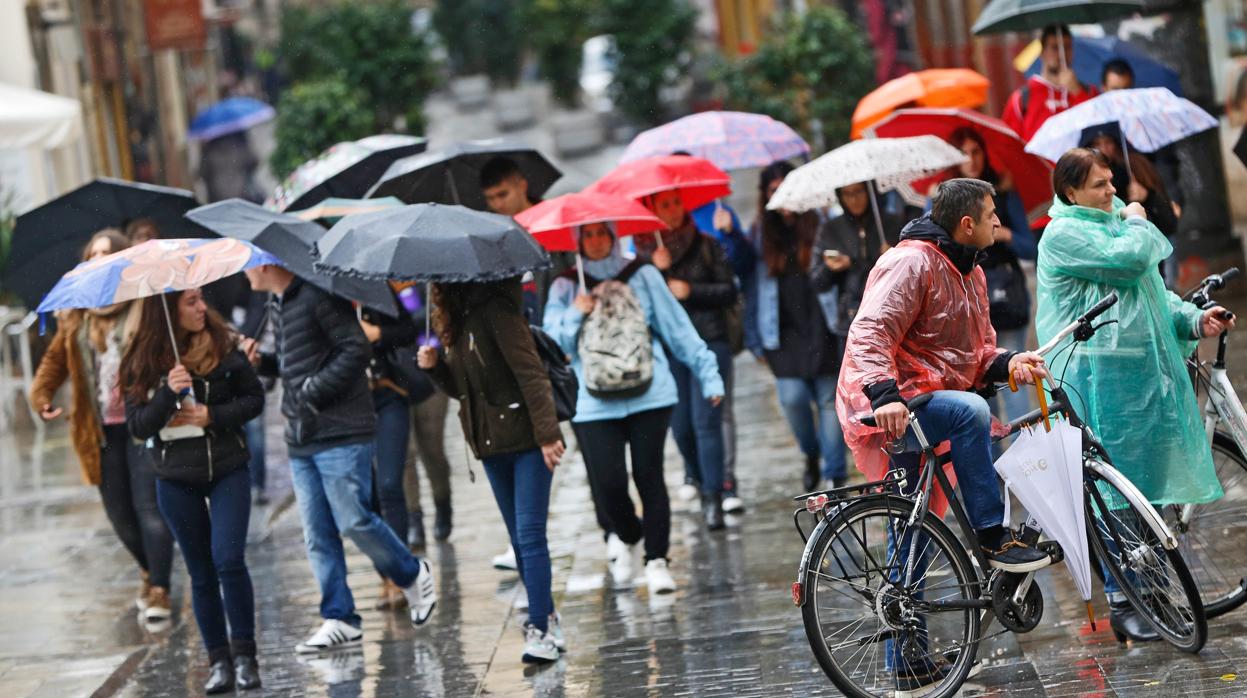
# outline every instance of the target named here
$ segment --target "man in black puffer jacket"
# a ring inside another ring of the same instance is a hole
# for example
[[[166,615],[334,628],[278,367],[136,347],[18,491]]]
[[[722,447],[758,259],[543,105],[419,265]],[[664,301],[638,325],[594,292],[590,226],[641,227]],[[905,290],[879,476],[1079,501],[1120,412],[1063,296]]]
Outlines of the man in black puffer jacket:
[[[427,561],[413,556],[387,524],[370,508],[375,417],[366,372],[371,356],[370,345],[349,302],[330,295],[278,266],[266,265],[245,272],[254,290],[277,294],[275,313],[278,356],[257,357],[262,373],[279,375],[283,383],[283,414],[289,421],[286,431],[293,481],[303,527],[308,556],[322,594],[320,609],[324,622],[314,635],[295,649],[306,654],[360,644],[362,638],[361,625],[347,581],[347,570],[340,534],[349,538],[369,557],[381,574],[401,588],[410,605],[412,623],[423,624],[430,617],[437,597],[432,571]]]

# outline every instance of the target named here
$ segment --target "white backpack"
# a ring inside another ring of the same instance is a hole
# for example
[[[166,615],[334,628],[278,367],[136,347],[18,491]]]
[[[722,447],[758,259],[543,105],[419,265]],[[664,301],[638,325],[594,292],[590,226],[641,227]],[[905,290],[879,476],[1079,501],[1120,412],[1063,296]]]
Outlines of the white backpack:
[[[588,394],[601,399],[622,399],[640,396],[647,391],[653,379],[654,361],[651,333],[643,307],[627,281],[642,264],[634,260],[613,279],[597,282],[591,292],[596,301],[595,308],[583,321],[578,339],[578,351],[582,364]]]

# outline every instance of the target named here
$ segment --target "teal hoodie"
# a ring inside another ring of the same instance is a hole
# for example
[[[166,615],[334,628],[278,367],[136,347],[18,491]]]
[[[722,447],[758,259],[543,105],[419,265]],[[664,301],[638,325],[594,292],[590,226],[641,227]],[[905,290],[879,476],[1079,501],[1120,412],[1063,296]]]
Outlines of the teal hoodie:
[[[1184,359],[1197,345],[1201,310],[1166,289],[1157,265],[1173,252],[1170,243],[1153,224],[1141,218],[1122,220],[1123,201],[1114,198],[1113,212],[1062,203],[1056,200],[1048,213],[1052,219],[1039,242],[1037,264],[1038,286],[1037,336],[1041,345],[1110,292],[1116,291],[1121,299],[1098,320],[1117,322],[1102,327],[1090,341],[1069,352],[1048,355],[1054,377],[1064,379],[1077,412],[1101,439],[1115,465],[1155,504],[1205,503],[1223,496]]]

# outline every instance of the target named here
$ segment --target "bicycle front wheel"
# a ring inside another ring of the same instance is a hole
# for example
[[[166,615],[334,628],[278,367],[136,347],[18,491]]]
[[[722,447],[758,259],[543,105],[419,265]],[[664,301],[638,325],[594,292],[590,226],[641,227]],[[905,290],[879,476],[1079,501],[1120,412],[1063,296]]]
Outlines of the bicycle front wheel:
[[[1236,609],[1247,601],[1247,583],[1244,579],[1239,544],[1247,530],[1247,460],[1232,437],[1216,431],[1212,445],[1212,455],[1218,478],[1225,494],[1217,501],[1199,505],[1169,505],[1162,508],[1166,522],[1179,540],[1179,551],[1189,566],[1199,590],[1207,618],[1213,618]]]
[[[1183,652],[1197,653],[1206,642],[1207,624],[1198,588],[1185,562],[1177,549],[1166,549],[1148,521],[1152,507],[1135,491],[1129,495],[1093,467],[1087,467],[1084,478],[1089,537],[1097,558],[1102,561],[1121,592],[1131,604],[1167,642]]]
[[[899,695],[919,695],[942,698],[955,694],[970,672],[979,641],[980,615],[972,606],[980,597],[980,582],[965,550],[942,520],[929,513],[913,527],[906,526],[913,504],[905,499],[880,497],[857,501],[825,519],[811,536],[800,577],[807,593],[802,611],[807,637],[821,668],[840,691],[856,698]]]

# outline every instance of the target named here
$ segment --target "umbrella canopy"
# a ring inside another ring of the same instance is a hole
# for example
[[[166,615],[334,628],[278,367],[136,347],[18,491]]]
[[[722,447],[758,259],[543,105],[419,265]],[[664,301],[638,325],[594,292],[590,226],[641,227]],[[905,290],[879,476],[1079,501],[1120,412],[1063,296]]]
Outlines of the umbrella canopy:
[[[393,317],[398,317],[398,308],[391,290],[384,282],[368,281],[346,277],[331,276],[314,270],[312,248],[326,233],[325,228],[316,223],[300,219],[292,215],[276,212],[242,199],[230,199],[200,207],[188,213],[187,217],[221,236],[245,241],[275,256],[283,266],[297,276],[331,294],[339,296],[385,313]]]
[[[894,110],[906,106],[957,108],[977,108],[986,103],[990,82],[987,78],[972,70],[962,68],[932,69],[910,73],[887,82],[861,99],[853,113],[851,137],[858,138],[864,129],[881,120]]]
[[[1026,151],[1053,161],[1057,160],[1067,151],[1078,146],[1084,129],[1117,121],[1123,137],[1137,150],[1152,152],[1185,138],[1219,126],[1216,119],[1187,99],[1178,97],[1165,88],[1145,88],[1107,92],[1051,117],[1040,128],[1026,146]]]
[[[731,177],[707,159],[690,156],[664,156],[641,159],[620,165],[586,189],[586,193],[603,193],[639,201],[657,193],[674,190],[679,192],[686,211],[691,211],[716,199],[731,194]]]
[[[461,206],[434,204],[417,204],[395,209],[349,216],[336,223],[317,244],[317,269],[330,274],[350,276],[363,279],[446,282],[488,281],[509,278],[549,267],[551,263],[548,255],[531,235],[509,217],[474,210]]]
[[[1100,0],[1094,3],[1083,0],[992,0],[982,11],[971,29],[975,35],[1015,31],[1024,32],[1038,29],[1051,24],[1095,24],[1106,20],[1118,18],[1142,11],[1144,7],[1143,0]]]
[[[329,197],[362,198],[392,163],[399,159],[423,152],[428,145],[425,139],[408,135],[384,134],[371,136],[355,141],[338,143],[298,168],[286,178],[265,203],[266,207],[279,211],[297,210],[309,207]]]
[[[259,100],[248,97],[233,97],[221,101],[203,110],[192,120],[187,135],[189,139],[205,141],[244,131],[274,118],[276,113],[273,107]]]
[[[486,201],[480,187],[480,171],[494,158],[504,157],[514,161],[528,183],[528,195],[539,199],[563,174],[539,152],[525,145],[500,139],[457,143],[447,148],[410,157],[394,162],[367,194],[367,198],[393,196],[408,204],[423,203],[437,203],[461,205],[478,210],[487,210]]]
[[[1103,66],[1111,59],[1122,59],[1128,62],[1133,70],[1136,88],[1155,87],[1164,87],[1178,95],[1182,95],[1180,76],[1177,71],[1160,62],[1133,44],[1111,35],[1100,37],[1086,37],[1075,35],[1073,39],[1073,58],[1071,67],[1081,82],[1088,85],[1100,85]],[[1028,77],[1039,74],[1042,69],[1041,48],[1036,40],[1018,55],[1029,59],[1019,66],[1014,65]]]
[[[350,199],[331,197],[310,208],[295,212],[292,215],[303,221],[312,221],[319,222],[327,228],[345,216],[358,213],[367,213],[402,206],[402,202],[394,197],[383,197],[375,199]]]
[[[1001,120],[968,109],[908,109],[897,111],[865,131],[865,136],[886,138],[907,137],[928,134],[948,141],[956,130],[967,127],[974,129],[985,140],[988,162],[997,173],[1009,175],[1032,223],[1045,215],[1052,200],[1051,165],[1043,159],[1025,152],[1025,142]],[[933,182],[928,178],[911,183],[918,192],[926,191]]]
[[[102,178],[84,185],[18,217],[13,234],[9,265],[6,274],[10,286],[24,301],[28,307],[34,307],[62,276],[81,260],[83,248],[96,232],[107,227],[123,228],[132,221],[149,218],[156,226],[162,237],[172,238],[211,237],[211,233],[183,217],[184,213],[199,205],[190,191],[153,185]]]
[[[919,178],[937,173],[967,160],[964,154],[936,136],[925,135],[913,137],[868,139],[850,142],[789,173],[768,203],[767,209],[782,209],[799,212],[837,204],[835,189],[851,184],[873,180],[880,192],[889,191]]]
[[[41,313],[70,308],[97,308],[168,292],[198,288],[249,268],[265,264],[281,264],[276,257],[244,241],[226,238],[213,239],[164,239],[150,240],[112,254],[82,263],[64,275],[36,309]]]
[[[74,141],[82,136],[81,105],[77,100],[35,90],[31,90],[7,84],[0,84],[0,149],[35,148],[55,148]]]
[[[710,111],[690,115],[640,133],[631,142],[620,159],[621,164],[645,158],[668,155],[676,151],[683,151],[709,160],[723,170],[763,167],[775,161],[808,156],[810,146],[789,126],[766,115],[729,111]]]
[[[575,232],[578,227],[592,223],[611,223],[617,237],[667,229],[666,224],[638,202],[623,197],[593,192],[584,192],[564,195],[538,203],[515,217],[515,221],[526,228],[546,250],[557,252],[578,252]]]

